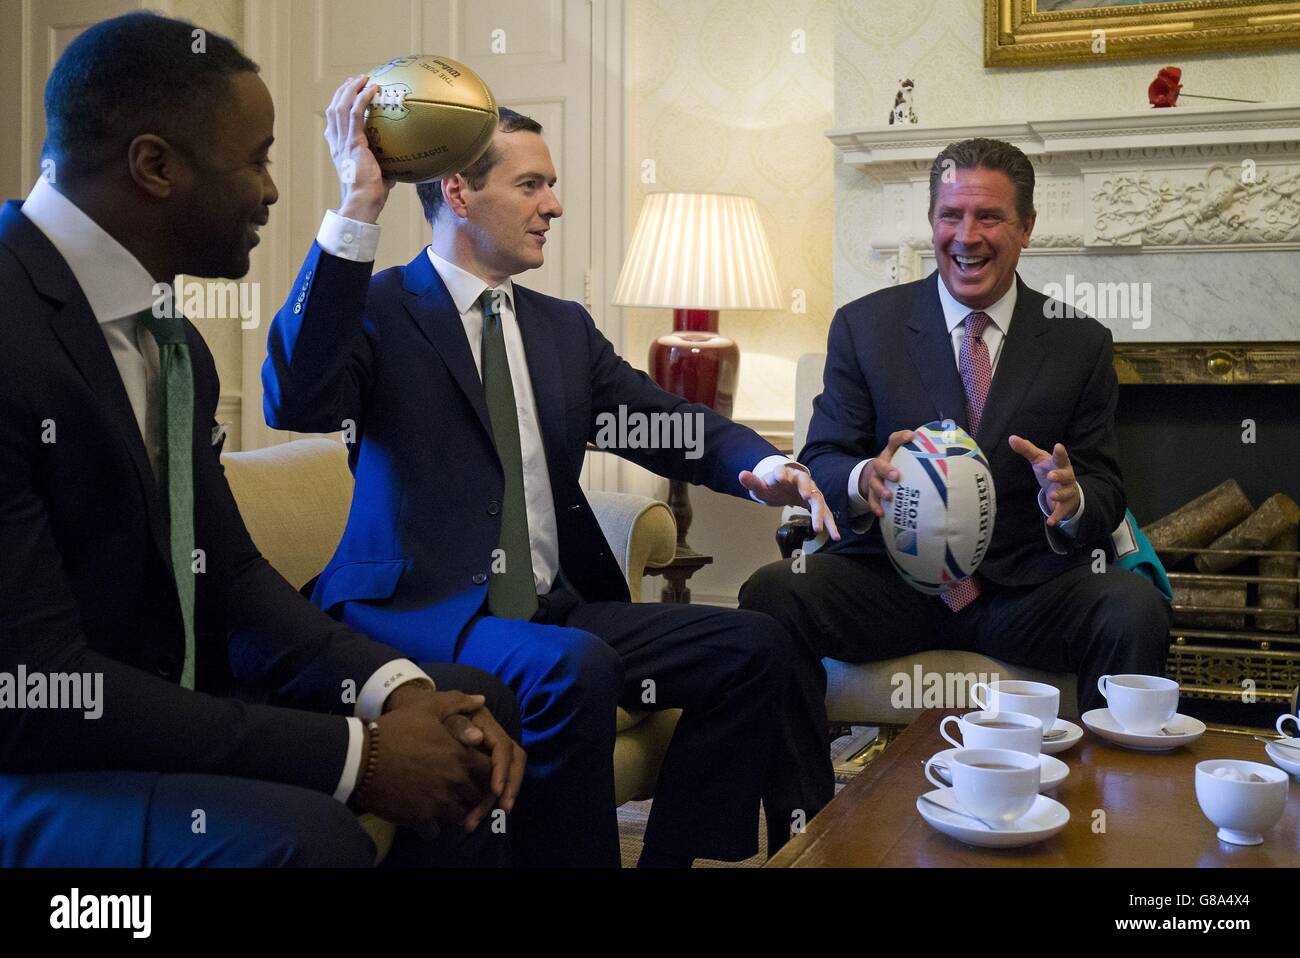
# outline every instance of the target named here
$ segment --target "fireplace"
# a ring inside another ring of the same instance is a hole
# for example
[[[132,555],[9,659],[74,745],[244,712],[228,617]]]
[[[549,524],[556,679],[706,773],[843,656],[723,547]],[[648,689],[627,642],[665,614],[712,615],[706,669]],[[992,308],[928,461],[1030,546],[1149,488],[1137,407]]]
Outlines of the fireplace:
[[[1236,478],[1256,504],[1275,492],[1284,492],[1300,501],[1300,343],[1237,344],[1121,344],[1115,346],[1115,364],[1121,385],[1117,421],[1123,474],[1129,506],[1141,525],[1165,515],[1228,478]]]
[[[1117,344],[1115,364],[1121,382],[1116,421],[1128,505],[1142,526],[1166,515],[1227,479],[1236,479],[1254,506],[1278,491],[1300,499],[1300,343]],[[1168,673],[1180,682],[1185,697],[1213,700],[1221,705],[1202,704],[1198,711],[1243,724],[1267,725],[1300,684],[1300,634],[1295,616],[1289,616],[1290,632],[1262,631],[1254,626],[1261,576],[1257,554],[1217,576],[1198,572],[1189,564],[1198,552],[1166,552],[1161,555],[1177,588],[1213,585],[1251,597],[1236,615],[1209,595],[1193,601],[1181,594],[1174,605],[1183,620],[1172,628]],[[1188,622],[1189,615],[1218,617],[1219,622]],[[1277,556],[1287,550],[1266,549]]]

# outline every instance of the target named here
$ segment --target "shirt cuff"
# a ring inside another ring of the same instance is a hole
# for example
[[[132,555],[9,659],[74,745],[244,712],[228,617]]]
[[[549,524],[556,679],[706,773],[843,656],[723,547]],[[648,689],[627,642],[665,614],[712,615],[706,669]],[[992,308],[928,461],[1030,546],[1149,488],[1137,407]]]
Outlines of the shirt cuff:
[[[1079,488],[1080,501],[1077,509],[1070,518],[1058,522],[1055,528],[1068,536],[1073,537],[1077,535],[1080,520],[1084,512],[1085,502],[1083,488],[1080,483]],[[1045,518],[1050,517],[1052,509],[1048,508],[1044,491],[1040,488],[1038,496],[1038,502],[1040,510]]]
[[[867,499],[860,494],[860,477],[862,472],[873,460],[869,459],[858,463],[850,473],[848,483],[849,516],[855,518],[870,513],[870,505]]]
[[[348,724],[349,738],[344,767],[334,794],[335,799],[345,804],[349,801],[356,786],[360,767],[364,730],[360,720],[353,717],[346,718]]]
[[[751,471],[765,482],[771,483],[773,475],[777,469],[787,465],[808,473],[807,467],[791,458],[783,455],[773,455],[765,458],[755,465]],[[760,499],[750,492],[751,499],[762,504]]]
[[[406,659],[395,659],[376,670],[362,688],[357,701],[355,711],[356,716],[367,721],[377,720],[381,714],[385,700],[399,686],[414,680],[423,680],[429,682],[436,690],[436,683],[412,662]]]
[[[327,210],[316,238],[317,243],[325,252],[338,257],[359,262],[373,262],[376,256],[381,229],[378,225],[363,222],[344,217],[332,210]]]

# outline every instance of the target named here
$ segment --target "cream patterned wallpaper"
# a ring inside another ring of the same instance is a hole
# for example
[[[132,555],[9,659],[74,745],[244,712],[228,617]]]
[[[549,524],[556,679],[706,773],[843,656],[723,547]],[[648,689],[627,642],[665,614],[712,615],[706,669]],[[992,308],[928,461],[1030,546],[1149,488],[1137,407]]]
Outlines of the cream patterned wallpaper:
[[[759,205],[788,304],[797,288],[806,294],[806,312],[722,312],[720,330],[737,341],[743,354],[735,415],[743,419],[790,419],[794,362],[800,352],[822,348],[832,306],[832,205],[834,152],[823,132],[831,125],[834,3],[823,0],[628,0],[629,145],[627,179],[630,230],[647,191],[730,192],[752,195]],[[623,353],[630,362],[644,368],[650,342],[672,327],[670,311],[628,308]],[[643,162],[653,161],[655,183],[642,181]]]
[[[1176,55],[1170,58],[1113,61],[1029,69],[986,69],[983,65],[983,0],[839,0],[835,4],[834,127],[885,125],[901,78],[914,80],[914,106],[921,126],[1005,122],[1146,109],[1146,88],[1159,67],[1172,63],[1183,67],[1184,91],[1273,102],[1292,102],[1300,98],[1300,51],[1285,50],[1237,55]],[[853,168],[835,163],[835,304],[842,304],[887,284],[885,259],[870,249],[864,225],[881,215],[880,187]]]

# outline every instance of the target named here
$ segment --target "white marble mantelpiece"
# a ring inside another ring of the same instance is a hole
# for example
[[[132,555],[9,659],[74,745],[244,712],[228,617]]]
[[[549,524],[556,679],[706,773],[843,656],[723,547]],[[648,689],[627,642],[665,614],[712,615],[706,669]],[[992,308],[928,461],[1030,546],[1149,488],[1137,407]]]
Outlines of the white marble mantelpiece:
[[[884,216],[868,227],[871,247],[893,257],[897,283],[925,276],[934,266],[927,212],[929,168],[935,156],[948,143],[978,135],[1007,140],[1022,149],[1035,165],[1037,224],[1020,273],[1037,286],[1069,276],[1079,282],[1152,282],[1154,315],[1150,326],[1100,317],[1120,340],[1209,341],[1300,339],[1300,310],[1278,308],[1300,302],[1300,103],[1158,109],[1114,115],[1035,120],[1006,124],[935,127],[882,127],[836,130],[827,133],[845,162],[881,183]],[[1208,310],[1231,307],[1231,321]],[[1153,253],[1177,254],[1158,261],[1144,256]]]

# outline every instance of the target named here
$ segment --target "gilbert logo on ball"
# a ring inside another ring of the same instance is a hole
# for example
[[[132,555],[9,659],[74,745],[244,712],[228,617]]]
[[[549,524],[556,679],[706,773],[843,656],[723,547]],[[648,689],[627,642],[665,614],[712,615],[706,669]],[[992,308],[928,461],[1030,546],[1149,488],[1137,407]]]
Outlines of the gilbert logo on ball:
[[[401,182],[414,183],[441,178],[464,170],[487,150],[500,119],[494,95],[481,78],[466,66],[443,56],[409,55],[391,60],[369,72],[370,81],[381,86],[366,113],[366,136],[384,174]]]
[[[950,420],[929,423],[914,430],[914,440],[896,451],[891,462],[901,475],[898,482],[885,482],[895,498],[884,501],[885,514],[880,527],[889,558],[902,577],[917,590],[933,595],[942,593],[974,573],[984,557],[993,534],[996,506],[994,483],[986,458],[973,439]]]

